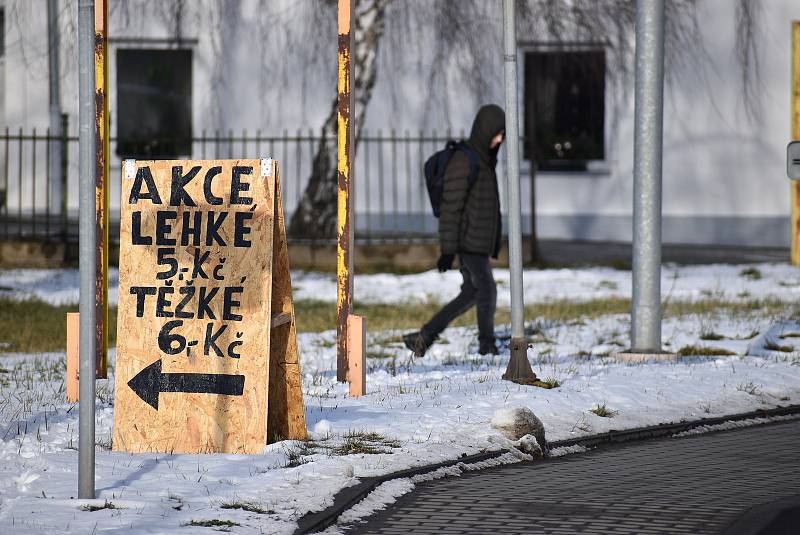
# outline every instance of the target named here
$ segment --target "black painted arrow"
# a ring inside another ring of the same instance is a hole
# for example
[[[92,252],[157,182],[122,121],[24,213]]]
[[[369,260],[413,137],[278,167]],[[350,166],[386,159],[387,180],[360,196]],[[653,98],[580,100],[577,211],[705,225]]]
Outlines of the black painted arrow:
[[[144,401],[158,411],[159,393],[164,392],[201,393],[239,396],[243,395],[245,375],[209,374],[185,373],[162,373],[162,361],[159,359],[143,369],[128,382],[128,386]]]

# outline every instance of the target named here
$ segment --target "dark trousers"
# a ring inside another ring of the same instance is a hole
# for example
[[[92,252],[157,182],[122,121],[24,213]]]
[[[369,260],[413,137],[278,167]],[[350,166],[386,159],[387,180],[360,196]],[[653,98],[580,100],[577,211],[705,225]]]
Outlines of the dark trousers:
[[[477,319],[480,341],[494,342],[494,316],[496,308],[496,286],[488,256],[462,253],[459,256],[463,281],[459,295],[447,304],[422,327],[421,333],[429,344],[447,327],[449,323],[475,305],[477,309]]]

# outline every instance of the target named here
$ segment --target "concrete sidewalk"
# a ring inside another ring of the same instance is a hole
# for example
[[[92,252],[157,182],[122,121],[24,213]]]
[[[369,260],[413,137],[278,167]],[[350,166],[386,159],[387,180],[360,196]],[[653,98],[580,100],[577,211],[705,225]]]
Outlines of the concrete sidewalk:
[[[773,535],[800,533],[800,420],[680,438],[666,438],[601,449],[538,463],[507,466],[423,484],[362,524],[347,529],[347,533],[370,534],[442,533],[555,534],[585,533],[598,534],[680,534]]]

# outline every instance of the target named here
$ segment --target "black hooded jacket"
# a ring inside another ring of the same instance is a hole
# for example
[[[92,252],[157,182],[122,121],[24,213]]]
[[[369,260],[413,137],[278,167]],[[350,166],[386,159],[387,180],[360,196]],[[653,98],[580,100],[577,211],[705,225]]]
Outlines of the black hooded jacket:
[[[495,105],[486,105],[479,110],[473,124],[468,144],[479,156],[478,176],[476,181],[470,189],[468,180],[470,169],[468,157],[458,150],[452,157],[445,172],[443,197],[439,222],[439,232],[442,254],[472,253],[497,257],[501,242],[501,224],[499,190],[495,171],[497,148],[492,151],[489,147],[492,138],[505,129],[505,117],[502,109]]]

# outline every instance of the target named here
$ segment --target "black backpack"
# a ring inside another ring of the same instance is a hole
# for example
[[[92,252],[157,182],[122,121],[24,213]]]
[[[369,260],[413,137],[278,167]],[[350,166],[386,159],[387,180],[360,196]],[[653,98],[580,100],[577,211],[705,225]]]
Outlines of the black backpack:
[[[459,150],[465,153],[469,159],[470,167],[470,173],[468,179],[468,187],[471,189],[478,177],[478,156],[464,141],[458,142],[449,140],[444,149],[433,154],[424,164],[424,170],[425,180],[434,216],[438,218],[440,214],[443,197],[444,179],[445,171],[448,164],[455,151]]]

